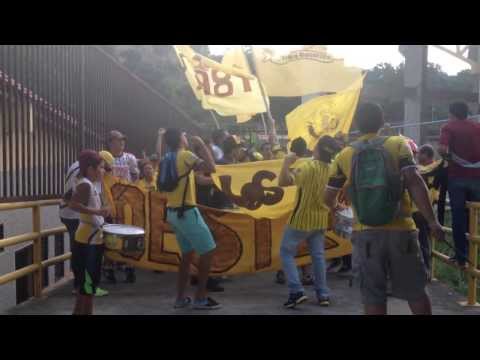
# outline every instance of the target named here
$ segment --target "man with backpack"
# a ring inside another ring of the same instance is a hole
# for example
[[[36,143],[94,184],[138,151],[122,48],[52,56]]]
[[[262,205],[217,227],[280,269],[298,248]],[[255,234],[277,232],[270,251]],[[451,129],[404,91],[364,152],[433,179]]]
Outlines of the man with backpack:
[[[164,139],[167,148],[167,152],[160,162],[160,173],[158,179],[158,190],[167,196],[167,221],[173,228],[182,256],[178,274],[177,289],[177,296],[174,307],[181,308],[189,306],[192,302],[191,298],[185,296],[186,289],[190,275],[190,269],[195,251],[199,255],[198,274],[198,285],[193,304],[193,309],[204,309],[209,310],[218,309],[222,306],[207,295],[207,280],[209,275],[213,254],[216,244],[208,227],[205,223],[196,205],[194,171],[201,171],[209,173],[215,172],[215,162],[209,150],[200,137],[195,136],[190,139],[190,145],[198,150],[199,158],[192,152],[185,149],[189,146],[186,134],[177,129],[169,129],[165,132]]]
[[[332,209],[336,209],[338,192],[346,183],[348,196],[354,209],[356,219],[352,238],[354,262],[358,264],[360,286],[365,313],[369,315],[381,315],[387,313],[387,276],[391,279],[393,296],[406,300],[413,314],[431,314],[431,304],[426,289],[427,278],[418,243],[418,235],[412,216],[411,202],[407,190],[419,210],[425,218],[433,235],[440,241],[444,241],[444,231],[434,215],[427,188],[416,167],[412,152],[404,138],[397,136],[383,137],[377,135],[384,123],[382,108],[375,104],[365,103],[358,108],[355,120],[362,136],[340,152],[332,164],[327,188],[325,192],[325,203]]]

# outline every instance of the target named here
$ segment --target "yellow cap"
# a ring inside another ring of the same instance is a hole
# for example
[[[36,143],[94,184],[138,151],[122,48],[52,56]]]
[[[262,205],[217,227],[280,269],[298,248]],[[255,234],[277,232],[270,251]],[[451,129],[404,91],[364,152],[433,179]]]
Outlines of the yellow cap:
[[[103,150],[99,152],[100,157],[110,166],[113,166],[114,162],[114,158],[112,154],[109,151]]]

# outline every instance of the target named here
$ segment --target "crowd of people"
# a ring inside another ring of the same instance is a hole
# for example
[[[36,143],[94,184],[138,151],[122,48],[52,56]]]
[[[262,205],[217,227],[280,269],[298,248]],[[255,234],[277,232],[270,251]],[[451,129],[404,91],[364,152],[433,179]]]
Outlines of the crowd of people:
[[[115,209],[108,187],[114,179],[136,184],[144,191],[160,191],[167,199],[167,221],[174,231],[182,255],[178,275],[175,308],[217,309],[222,306],[207,293],[224,290],[220,284],[224,279],[210,277],[210,269],[216,243],[196,204],[221,209],[235,209],[236,205],[214,183],[211,177],[217,166],[246,162],[284,159],[278,182],[281,187],[296,186],[296,197],[294,209],[285,227],[280,250],[282,269],[276,273],[275,282],[288,284],[288,298],[284,306],[291,309],[308,300],[304,286],[313,285],[319,306],[330,306],[330,291],[327,284],[327,265],[325,257],[325,231],[338,227],[353,209],[355,213],[353,229],[343,226],[353,245],[352,255],[338,259],[331,264],[341,265],[341,271],[352,272],[359,285],[366,314],[386,314],[387,295],[407,300],[413,314],[431,314],[431,303],[425,288],[430,277],[431,236],[444,241],[444,231],[433,209],[433,204],[440,203],[448,189],[451,208],[455,253],[451,260],[464,267],[468,255],[466,201],[480,201],[480,125],[468,119],[468,106],[462,102],[450,104],[450,121],[442,127],[437,157],[433,145],[425,144],[419,148],[409,139],[387,133],[381,107],[368,102],[358,107],[354,120],[361,134],[360,138],[350,143],[342,136],[319,136],[313,151],[309,151],[303,138],[292,139],[288,150],[274,143],[266,142],[257,147],[222,129],[215,130],[208,141],[175,128],[159,130],[155,155],[139,159],[125,151],[126,137],[117,130],[111,131],[106,141],[107,151],[84,150],[67,172],[64,201],[59,214],[70,235],[74,278],[74,291],[77,296],[74,314],[91,314],[93,310],[93,297],[109,295],[107,291],[98,287],[102,274],[106,282],[116,283],[118,270],[123,272],[125,282],[134,283],[136,279],[134,268],[115,263],[103,257],[102,225],[115,220]],[[313,265],[301,267],[301,278],[295,259],[300,241],[307,242]],[[195,252],[199,257],[198,274],[191,277],[190,268]],[[187,295],[188,282],[198,287],[193,299]],[[297,166],[292,166],[301,158],[305,159]]]

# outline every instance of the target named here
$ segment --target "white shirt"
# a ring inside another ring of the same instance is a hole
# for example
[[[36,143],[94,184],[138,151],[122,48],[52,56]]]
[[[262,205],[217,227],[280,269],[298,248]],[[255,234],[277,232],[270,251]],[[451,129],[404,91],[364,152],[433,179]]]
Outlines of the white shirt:
[[[136,157],[132,154],[124,152],[120,157],[114,157],[114,164],[112,168],[113,172],[113,176],[115,176],[130,182],[132,181],[132,174],[137,174],[138,176],[139,171]]]
[[[92,183],[88,178],[82,178],[78,181],[77,186],[83,183],[89,184],[90,188],[90,194],[87,207],[95,209],[102,209],[102,203],[97,183]],[[105,222],[103,217],[98,215],[82,214],[82,218],[86,218],[88,219],[87,223],[89,223],[96,228],[100,228]]]
[[[80,168],[78,160],[71,165],[66,174],[65,181],[65,194],[70,191],[74,190],[79,180],[78,177]],[[59,211],[59,216],[62,218],[75,220],[73,219],[79,219],[79,213],[69,208],[63,199]]]

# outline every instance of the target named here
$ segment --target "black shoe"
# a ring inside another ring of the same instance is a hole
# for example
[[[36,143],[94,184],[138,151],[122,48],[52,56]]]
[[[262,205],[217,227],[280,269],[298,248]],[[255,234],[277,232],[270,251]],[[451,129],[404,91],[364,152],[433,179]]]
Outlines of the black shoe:
[[[117,282],[115,275],[115,273],[113,269],[105,269],[104,272],[104,277],[106,282],[112,284],[116,284]]]
[[[135,270],[133,269],[125,269],[126,278],[125,279],[125,283],[135,283],[136,281],[136,277]]]
[[[224,290],[224,288],[223,287],[219,285],[219,281],[218,280],[213,278],[209,278],[207,281],[207,290],[210,292],[223,292]]]
[[[200,303],[196,301],[194,301],[193,305],[193,309],[200,310],[214,310],[219,309],[222,307],[221,304],[220,304],[214,300],[212,298],[208,297],[206,303]]]
[[[318,304],[321,306],[328,307],[330,304],[330,300],[328,296],[320,296],[322,297],[318,297]]]
[[[290,294],[288,299],[286,303],[284,303],[284,307],[289,308],[295,308],[297,304],[298,305],[308,300],[308,297],[302,292],[297,292],[299,293],[294,293]]]
[[[277,271],[276,276],[275,282],[278,284],[285,284],[286,281],[284,272],[282,271]]]

